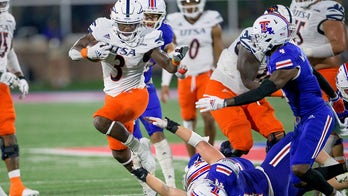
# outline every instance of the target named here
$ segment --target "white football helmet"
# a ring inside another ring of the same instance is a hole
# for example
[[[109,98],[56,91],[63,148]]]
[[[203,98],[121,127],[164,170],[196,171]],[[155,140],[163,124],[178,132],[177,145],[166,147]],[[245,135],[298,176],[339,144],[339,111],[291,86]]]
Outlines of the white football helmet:
[[[143,11],[141,3],[137,0],[117,0],[111,11],[110,18],[115,21],[114,25],[116,34],[120,37],[123,41],[128,42],[134,41],[139,33],[137,32],[139,32],[144,15],[143,16]]]
[[[185,175],[183,181],[183,185],[186,191],[192,186],[194,182],[200,179],[202,179],[206,177],[210,169],[210,165],[206,162],[201,159],[200,160],[194,163],[191,167],[187,168],[185,168]]]
[[[291,10],[286,6],[280,4],[276,4],[268,8],[264,13],[265,14],[272,14],[270,13],[276,14],[280,14],[282,16],[286,18],[286,19],[289,23],[289,28],[291,36],[292,37],[294,37],[296,32],[296,26],[293,18],[293,14]]]
[[[340,66],[336,79],[336,84],[337,88],[339,91],[342,97],[345,101],[348,101],[348,63],[345,63]]]
[[[303,8],[306,8],[317,2],[319,0],[296,0],[294,1],[295,5],[296,5]]]
[[[204,5],[205,7],[206,0],[177,0],[177,5],[181,13],[185,16],[189,18],[193,18],[194,19],[198,17],[204,10]],[[189,4],[191,5],[186,5]]]
[[[220,186],[208,179],[202,179],[194,182],[193,184],[187,192],[187,195],[190,196],[226,196],[228,195],[222,186]]]
[[[145,27],[149,27],[150,26],[157,29],[160,27],[166,15],[166,4],[164,0],[141,0],[141,2],[144,12],[144,14],[148,14],[159,15],[159,17],[157,21],[149,20],[144,17],[143,23]]]
[[[281,45],[290,40],[291,39],[288,21],[285,18],[278,14],[265,14],[256,19],[256,20],[253,25],[252,33],[251,38],[252,36],[252,41],[254,42],[256,47],[258,47],[261,52],[266,53],[271,50],[276,46]]]
[[[7,12],[9,10],[10,2],[9,1],[11,0],[0,0],[0,13],[3,12]]]

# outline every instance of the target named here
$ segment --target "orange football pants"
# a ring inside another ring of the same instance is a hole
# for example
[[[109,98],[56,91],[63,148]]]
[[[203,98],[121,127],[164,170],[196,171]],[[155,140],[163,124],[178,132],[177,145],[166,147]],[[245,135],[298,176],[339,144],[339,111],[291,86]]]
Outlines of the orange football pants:
[[[330,68],[326,68],[317,70],[319,73],[323,75],[323,76],[328,82],[332,88],[336,91],[337,89],[336,82],[336,78],[338,71],[339,67],[334,67]],[[326,101],[328,101],[328,96],[322,90],[323,98]]]
[[[6,84],[2,83],[0,83],[0,136],[6,135],[15,134],[16,131],[15,126],[15,120],[16,118],[14,106],[10,91],[10,89]]]
[[[141,89],[133,89],[129,91],[120,94],[114,97],[106,95],[104,101],[104,106],[98,110],[94,113],[94,117],[97,116],[101,116],[111,120],[119,122],[123,124],[130,133],[133,133],[134,121],[136,119],[144,112],[147,106],[149,97],[148,92],[146,88]],[[111,137],[112,136],[107,136],[108,141],[110,149],[115,150],[123,150],[127,148],[127,147],[117,140]]]
[[[265,99],[246,105],[227,107],[219,110],[211,111],[212,115],[218,124],[224,135],[228,138],[232,145],[233,149],[245,151],[249,151],[253,147],[252,129],[258,132],[265,137],[272,133],[279,131],[284,131],[284,128],[282,124],[275,116],[273,108]],[[222,98],[228,98],[238,96],[227,87],[226,87],[221,83],[215,80],[210,80],[208,84],[206,89],[205,94],[213,95]]]
[[[196,118],[196,113],[195,102],[202,98],[211,74],[211,71],[196,75],[198,76],[189,76],[184,79],[178,79],[178,100],[181,111],[181,115],[182,119],[188,121]]]

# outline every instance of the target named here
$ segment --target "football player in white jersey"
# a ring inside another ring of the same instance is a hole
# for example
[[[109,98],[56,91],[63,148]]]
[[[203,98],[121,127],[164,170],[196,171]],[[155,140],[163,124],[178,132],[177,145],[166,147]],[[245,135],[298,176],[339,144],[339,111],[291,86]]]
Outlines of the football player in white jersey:
[[[144,79],[144,73],[145,65],[151,57],[156,63],[169,72],[175,73],[180,62],[185,55],[187,48],[177,48],[171,59],[160,48],[163,44],[161,32],[157,30],[149,28],[144,28],[141,26],[144,16],[142,6],[140,2],[136,0],[117,0],[111,11],[110,19],[104,17],[96,19],[89,27],[89,33],[77,41],[69,51],[69,55],[72,60],[88,59],[101,62],[104,83],[105,101],[104,106],[94,113],[94,125],[97,130],[104,134],[106,134],[113,157],[131,172],[132,162],[131,150],[139,155],[149,171],[154,172],[155,166],[155,161],[149,148],[149,140],[145,138],[139,142],[131,133],[133,132],[134,120],[138,118],[145,110],[149,98]],[[154,195],[155,193],[145,187],[144,192],[145,195]]]
[[[177,4],[179,8],[180,12],[168,14],[167,17],[167,21],[172,27],[175,35],[174,42],[177,46],[186,45],[190,46],[188,53],[183,60],[182,64],[188,67],[187,77],[183,79],[178,79],[178,95],[181,112],[181,116],[183,120],[183,126],[195,131],[197,117],[196,116],[195,101],[202,97],[208,80],[224,47],[222,40],[222,30],[220,24],[223,20],[221,16],[217,11],[205,10],[204,12],[205,0],[177,0]],[[204,135],[209,137],[209,143],[213,144],[214,142],[216,131],[215,123],[213,118],[209,112],[201,113],[204,124]],[[170,78],[164,70],[162,73],[162,84],[161,99],[164,103],[169,95],[169,90]],[[187,147],[190,157],[195,153],[195,149],[188,145]]]
[[[346,28],[344,21],[345,11],[343,6],[336,1],[330,0],[322,1],[324,0],[292,0],[290,8],[294,14],[294,18],[296,25],[296,32],[297,36],[294,40],[297,45],[302,49],[307,56],[312,66],[321,73],[334,89],[337,89],[336,84],[336,77],[339,67],[342,63],[339,54],[343,52],[347,47],[348,43]],[[342,139],[333,133],[329,138],[324,148],[331,155],[340,162],[345,162]],[[343,113],[345,109],[339,110],[335,109],[336,113]],[[326,100],[328,99],[325,95],[323,98]]]
[[[296,35],[294,42],[302,49],[309,59],[312,66],[322,74],[329,82],[332,87],[336,90],[336,83],[335,79],[340,63],[341,65],[339,54],[343,52],[347,47],[348,43],[345,23],[345,11],[343,6],[336,1],[332,0],[292,0],[290,7],[294,15],[294,19],[296,26]],[[327,96],[323,98],[327,101]]]
[[[14,196],[32,196],[39,195],[39,192],[25,187],[21,180],[19,164],[19,148],[16,137],[15,118],[16,118],[14,106],[10,91],[10,87],[13,88],[18,86],[22,94],[19,98],[23,98],[28,94],[29,86],[24,76],[18,61],[17,56],[13,48],[12,49],[14,32],[16,25],[15,17],[8,12],[10,4],[9,0],[0,0],[0,34],[1,38],[0,45],[0,141],[2,157],[6,165],[10,182],[10,186],[9,195]]]

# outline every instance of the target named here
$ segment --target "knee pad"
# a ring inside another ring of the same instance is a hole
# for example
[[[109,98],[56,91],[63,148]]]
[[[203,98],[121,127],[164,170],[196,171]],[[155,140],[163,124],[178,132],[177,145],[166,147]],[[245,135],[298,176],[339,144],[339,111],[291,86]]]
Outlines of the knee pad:
[[[2,160],[4,160],[8,158],[18,157],[19,155],[19,146],[16,144],[12,144],[14,145],[7,146],[1,145],[2,156]]]

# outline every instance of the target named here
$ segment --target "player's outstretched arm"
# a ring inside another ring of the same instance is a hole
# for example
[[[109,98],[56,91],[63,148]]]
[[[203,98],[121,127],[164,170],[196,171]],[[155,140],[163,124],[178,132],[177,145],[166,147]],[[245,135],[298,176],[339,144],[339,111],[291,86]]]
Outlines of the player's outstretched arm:
[[[180,137],[181,139],[196,148],[197,152],[202,156],[202,158],[210,164],[214,163],[222,159],[223,158],[225,158],[223,154],[218,150],[206,141],[205,142],[204,138],[199,135],[191,130],[186,128],[182,126],[176,122],[171,120],[168,118],[162,119],[154,117],[146,117],[146,120],[150,121],[153,125],[166,129]]]
[[[160,179],[156,177],[150,173],[145,169],[142,167],[140,159],[136,154],[133,158],[133,168],[132,174],[134,175],[140,180],[144,182],[149,185],[152,189],[158,193],[163,196],[185,196],[187,195],[186,191],[180,190],[181,189],[171,187],[167,185]]]

